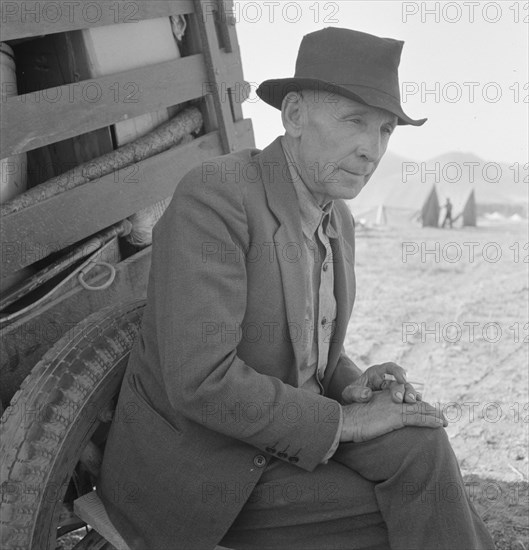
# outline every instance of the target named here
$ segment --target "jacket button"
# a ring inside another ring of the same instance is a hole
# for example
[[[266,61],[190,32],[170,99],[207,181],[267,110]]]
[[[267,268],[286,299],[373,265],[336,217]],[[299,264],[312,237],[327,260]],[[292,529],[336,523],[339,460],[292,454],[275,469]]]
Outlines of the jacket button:
[[[276,453],[276,449],[272,447],[266,447],[265,451],[272,454]]]
[[[289,455],[286,454],[288,453],[281,452],[277,453],[277,455],[279,458],[285,458]]]
[[[266,465],[266,460],[264,456],[262,455],[256,455],[253,461],[255,466],[260,468]]]
[[[288,461],[292,463],[296,463],[299,462],[299,458],[295,456],[293,456],[288,458]]]
[[[328,269],[328,265],[326,262],[324,265],[323,263],[323,268],[322,268],[325,273]]]

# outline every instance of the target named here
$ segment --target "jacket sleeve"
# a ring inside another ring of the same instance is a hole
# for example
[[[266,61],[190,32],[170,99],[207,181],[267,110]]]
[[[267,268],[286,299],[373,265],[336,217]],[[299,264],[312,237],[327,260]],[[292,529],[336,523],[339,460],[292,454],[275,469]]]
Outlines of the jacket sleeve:
[[[322,462],[336,437],[340,419],[340,406],[335,400],[286,384],[277,378],[259,373],[237,356],[237,346],[241,336],[233,338],[233,331],[240,329],[246,308],[247,285],[245,254],[249,244],[248,226],[244,204],[244,187],[239,181],[217,178],[207,182],[200,167],[191,171],[178,185],[171,203],[154,230],[151,276],[159,354],[164,382],[171,405],[182,415],[213,430],[243,441],[266,452],[272,449],[287,449],[285,460],[309,471]]]
[[[342,350],[328,387],[327,394],[329,397],[343,404],[341,395],[344,389],[358,378],[362,373],[361,369],[351,360],[345,352],[344,348],[342,346]]]

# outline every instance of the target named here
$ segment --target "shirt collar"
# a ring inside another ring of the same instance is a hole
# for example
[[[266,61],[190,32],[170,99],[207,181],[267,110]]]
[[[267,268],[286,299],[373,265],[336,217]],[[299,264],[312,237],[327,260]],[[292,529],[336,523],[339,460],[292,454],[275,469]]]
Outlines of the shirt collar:
[[[300,175],[295,162],[284,137],[282,137],[281,142],[289,170],[298,200],[300,209],[302,229],[306,236],[312,239],[323,219],[323,230],[329,238],[338,238],[334,216],[333,201],[328,201],[322,208],[317,202],[313,195],[303,181]]]

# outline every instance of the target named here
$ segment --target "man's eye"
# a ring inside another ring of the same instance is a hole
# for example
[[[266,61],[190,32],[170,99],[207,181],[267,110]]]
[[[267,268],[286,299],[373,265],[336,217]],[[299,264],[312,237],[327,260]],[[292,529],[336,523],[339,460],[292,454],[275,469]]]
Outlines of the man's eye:
[[[382,131],[389,136],[393,133],[394,129],[393,127],[384,127]]]

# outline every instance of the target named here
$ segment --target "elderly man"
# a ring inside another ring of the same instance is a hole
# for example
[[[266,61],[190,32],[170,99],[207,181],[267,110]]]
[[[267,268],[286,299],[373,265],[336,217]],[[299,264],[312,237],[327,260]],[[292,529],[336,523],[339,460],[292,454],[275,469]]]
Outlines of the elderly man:
[[[403,43],[346,29],[330,28],[304,36],[298,56],[295,78],[263,82],[257,93],[265,101],[281,111],[285,134],[262,151],[246,150],[215,159],[189,172],[178,185],[170,205],[155,229],[147,305],[141,330],[129,363],[117,407],[129,413],[115,419],[109,436],[98,490],[113,522],[133,550],[207,550],[219,543],[237,549],[473,549],[493,549],[493,542],[466,495],[458,465],[444,431],[445,419],[406,382],[404,369],[393,363],[376,364],[362,373],[344,353],[343,343],[355,296],[353,219],[343,199],[354,199],[372,176],[397,125],[424,123],[409,118],[400,106],[397,70]]]

